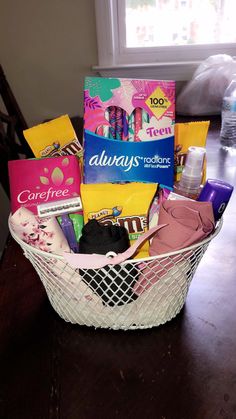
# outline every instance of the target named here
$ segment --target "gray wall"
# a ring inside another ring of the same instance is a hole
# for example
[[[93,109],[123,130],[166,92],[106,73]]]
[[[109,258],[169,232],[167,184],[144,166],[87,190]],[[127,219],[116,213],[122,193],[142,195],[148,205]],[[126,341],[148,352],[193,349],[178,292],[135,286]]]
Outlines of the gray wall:
[[[29,126],[33,125],[47,118],[52,118],[67,113],[71,116],[76,115],[83,116],[83,84],[85,75],[92,75],[91,66],[97,64],[97,51],[94,4],[94,0],[2,0],[0,10],[0,61],[5,71],[6,75]],[[4,243],[7,233],[8,200],[0,187],[0,254]]]
[[[97,63],[97,49],[94,4],[94,0],[6,0],[2,0],[0,15],[0,60],[9,81],[12,87],[25,117],[30,126],[49,117],[55,117],[66,112],[70,115],[82,115],[83,109],[82,104],[83,76],[91,74],[91,66]]]

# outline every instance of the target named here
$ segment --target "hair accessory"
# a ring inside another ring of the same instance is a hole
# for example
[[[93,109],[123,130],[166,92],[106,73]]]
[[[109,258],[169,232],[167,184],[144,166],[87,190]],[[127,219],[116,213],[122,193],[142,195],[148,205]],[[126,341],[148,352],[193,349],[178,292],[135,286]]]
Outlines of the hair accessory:
[[[89,269],[90,268],[97,269],[101,268],[110,264],[112,265],[119,264],[123,262],[132,257],[140,246],[149,238],[155,233],[159,230],[166,226],[166,224],[162,224],[164,225],[159,225],[152,228],[146,232],[141,235],[132,246],[128,248],[125,252],[118,254],[114,258],[110,258],[105,255],[97,254],[77,254],[77,255],[70,253],[64,252],[64,258],[72,267],[77,268]]]

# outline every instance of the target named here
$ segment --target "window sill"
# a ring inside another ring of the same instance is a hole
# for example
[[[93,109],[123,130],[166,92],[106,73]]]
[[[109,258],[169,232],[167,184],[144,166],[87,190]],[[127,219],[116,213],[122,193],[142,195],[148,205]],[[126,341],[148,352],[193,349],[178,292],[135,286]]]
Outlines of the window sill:
[[[134,78],[157,79],[164,80],[187,81],[191,79],[194,72],[200,63],[200,61],[189,61],[187,62],[166,62],[162,63],[140,64],[131,64],[127,65],[125,64],[105,66],[93,66],[92,69],[97,72],[104,77],[115,77]]]

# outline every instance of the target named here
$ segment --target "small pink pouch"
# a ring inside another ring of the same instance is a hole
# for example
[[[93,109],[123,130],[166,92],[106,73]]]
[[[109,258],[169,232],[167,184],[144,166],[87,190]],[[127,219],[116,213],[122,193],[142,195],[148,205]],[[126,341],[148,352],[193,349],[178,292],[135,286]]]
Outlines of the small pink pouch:
[[[23,207],[17,210],[10,218],[10,224],[15,234],[22,240],[26,243],[40,250],[48,252],[57,254],[61,254],[64,252],[71,252],[66,239],[57,221],[54,217],[47,217],[42,219],[36,216],[30,211]]]

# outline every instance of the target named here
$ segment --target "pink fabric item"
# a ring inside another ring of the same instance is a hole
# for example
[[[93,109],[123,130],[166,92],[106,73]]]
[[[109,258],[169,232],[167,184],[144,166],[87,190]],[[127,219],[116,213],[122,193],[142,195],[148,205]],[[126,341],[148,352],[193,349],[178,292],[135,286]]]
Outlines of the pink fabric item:
[[[203,240],[214,231],[215,225],[211,202],[204,202],[180,200],[167,200],[161,204],[158,222],[161,224],[166,223],[165,227],[157,232],[154,237],[150,246],[150,255],[154,256],[172,252],[178,250],[188,247]],[[137,295],[141,295],[144,291],[148,289],[162,277],[167,274],[170,269],[179,262],[190,257],[193,251],[189,250],[181,254],[178,254],[149,263],[147,267],[144,263],[140,268],[142,271],[138,281],[134,284],[133,290]]]
[[[180,200],[166,200],[160,207],[159,219],[158,224],[167,224],[165,228],[161,229],[155,236],[152,241],[150,248],[150,255],[152,256],[170,252],[190,246],[201,241],[214,231],[215,224],[212,206],[211,202],[204,202]]]
[[[70,252],[70,248],[69,247],[66,239],[57,221],[54,217],[46,217],[42,219],[35,215],[29,210],[23,207],[17,210],[10,218],[10,224],[15,234],[22,240],[26,243],[40,250],[45,251],[50,253],[61,254],[65,251]]]

